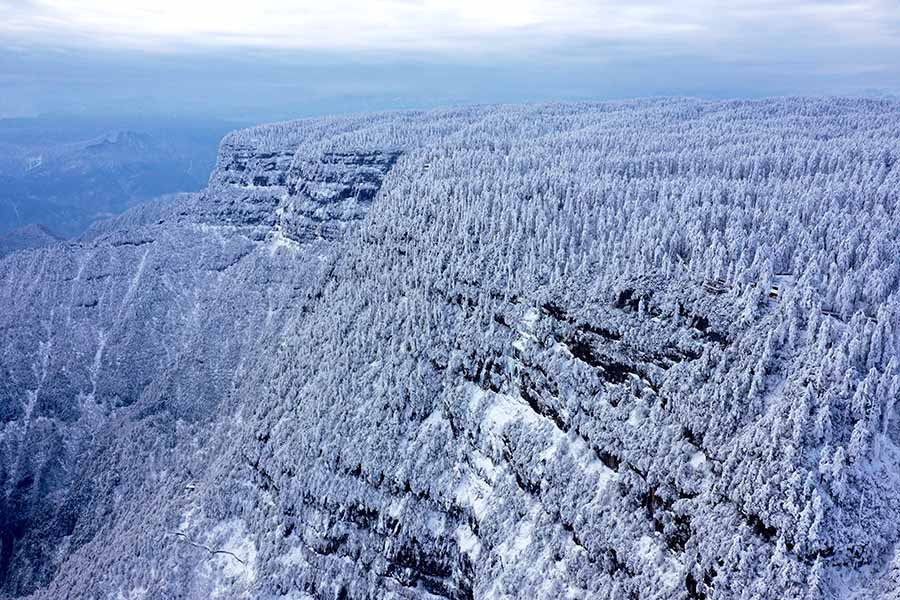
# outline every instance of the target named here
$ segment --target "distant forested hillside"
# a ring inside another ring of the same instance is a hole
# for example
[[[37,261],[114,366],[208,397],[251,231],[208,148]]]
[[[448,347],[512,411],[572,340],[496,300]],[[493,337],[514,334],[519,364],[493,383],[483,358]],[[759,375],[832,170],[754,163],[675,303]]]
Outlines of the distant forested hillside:
[[[71,116],[45,116],[47,117],[0,120],[0,234],[29,225],[44,225],[52,231],[69,237],[81,234],[94,221],[115,215],[140,202],[168,193],[197,191],[203,188],[214,165],[219,139],[235,125],[221,122],[196,120],[113,118],[106,119]]]

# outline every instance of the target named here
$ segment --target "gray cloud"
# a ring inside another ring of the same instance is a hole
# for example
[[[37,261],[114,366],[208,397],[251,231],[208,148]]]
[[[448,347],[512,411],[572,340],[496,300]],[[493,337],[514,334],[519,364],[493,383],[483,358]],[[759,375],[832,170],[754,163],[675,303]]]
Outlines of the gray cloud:
[[[123,0],[113,3],[103,0],[0,0],[0,115],[60,110],[190,112],[264,120],[321,113],[488,102],[678,95],[721,97],[900,91],[900,15],[894,0],[687,0],[680,1],[544,0],[339,0],[300,3],[277,0]]]
[[[896,48],[900,42],[900,14],[894,0],[683,0],[676,2],[664,0],[335,0],[257,0],[251,4],[230,0],[81,0],[77,3],[60,0],[0,0],[0,38],[8,43],[33,43],[78,46],[139,48],[163,52],[174,48],[247,47],[297,49],[423,51],[443,53],[538,50],[580,41],[645,44],[649,50],[672,52],[750,51],[776,42],[796,48],[832,45],[872,48]]]

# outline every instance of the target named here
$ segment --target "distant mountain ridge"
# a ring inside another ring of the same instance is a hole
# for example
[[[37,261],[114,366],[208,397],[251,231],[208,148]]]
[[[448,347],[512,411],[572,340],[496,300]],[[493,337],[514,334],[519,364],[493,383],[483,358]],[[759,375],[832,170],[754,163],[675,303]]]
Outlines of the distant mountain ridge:
[[[31,224],[9,232],[0,236],[0,257],[20,250],[38,248],[51,245],[60,242],[63,238],[49,230],[47,227],[39,224]]]
[[[173,151],[151,135],[127,130],[119,130],[85,141],[56,147],[39,154],[27,156],[25,172],[35,175],[41,172],[68,172],[95,169],[111,169],[132,162],[142,163],[151,158],[156,159],[164,153]]]
[[[42,223],[70,238],[82,233],[93,221],[119,213],[139,202],[167,193],[196,191],[202,189],[214,164],[217,143],[227,130],[222,124],[183,124],[164,122],[158,125],[134,123],[149,129],[141,130],[116,127],[117,123],[87,123],[79,129],[77,118],[71,130],[55,135],[49,131],[43,135],[40,127],[55,127],[55,121],[25,120],[0,121],[0,147],[3,157],[0,161],[0,233],[28,224]],[[104,125],[112,128],[99,134],[97,129]]]
[[[896,149],[900,104],[850,98],[721,102],[670,100],[474,108],[306,120],[235,131],[224,138],[206,190],[149,202],[94,226],[78,240],[10,254],[0,262],[0,425],[0,595],[39,598],[405,598],[894,599],[900,585],[900,393],[900,163]]]

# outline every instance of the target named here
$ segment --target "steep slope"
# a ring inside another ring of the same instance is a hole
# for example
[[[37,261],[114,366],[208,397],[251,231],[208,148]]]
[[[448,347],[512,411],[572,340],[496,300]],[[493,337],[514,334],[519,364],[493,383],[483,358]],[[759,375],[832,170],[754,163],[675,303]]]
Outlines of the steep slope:
[[[2,528],[0,576],[4,591],[19,594],[49,580],[65,548],[83,543],[104,526],[104,516],[117,499],[156,475],[143,468],[154,451],[169,452],[190,431],[216,417],[220,403],[247,364],[264,356],[265,341],[280,332],[287,316],[307,303],[314,284],[329,268],[333,246],[344,224],[319,219],[327,235],[306,234],[303,246],[284,236],[273,220],[262,224],[248,216],[254,203],[309,202],[304,185],[318,185],[315,177],[304,183],[299,172],[290,179],[297,192],[285,195],[281,187],[260,185],[264,163],[247,175],[257,182],[228,181],[229,166],[235,158],[226,144],[212,182],[217,195],[185,195],[163,199],[97,225],[78,243],[62,243],[42,250],[16,253],[0,263],[2,305],[10,308],[1,314],[3,379],[0,398],[2,423],[0,472]],[[367,172],[367,190],[356,195],[359,174],[351,153],[337,169],[327,156],[321,160],[330,173],[329,184],[348,202],[356,201],[361,215],[390,165],[374,174]],[[124,441],[124,457],[110,457]],[[248,145],[244,153],[267,154]],[[148,447],[130,444],[142,438]]]
[[[87,247],[154,231],[207,231],[220,247],[247,245],[247,271],[226,268],[222,277],[242,288],[235,300],[191,269],[177,289],[213,289],[200,311],[214,322],[171,355],[204,357],[202,366],[182,374],[164,365],[155,391],[206,384],[223,371],[225,384],[178,393],[100,394],[109,407],[103,440],[65,493],[89,507],[73,518],[72,533],[46,545],[53,562],[10,561],[9,573],[43,585],[36,597],[469,598],[893,598],[900,587],[897,527],[900,512],[898,278],[900,169],[895,141],[900,107],[893,103],[799,99],[750,102],[657,101],[593,105],[490,108],[287,123],[239,132],[226,139],[207,193],[166,207],[167,217],[134,216],[135,224],[99,234]],[[260,334],[258,317],[234,320],[260,288],[277,290],[281,309]],[[59,413],[36,419],[26,406],[8,418],[4,440],[24,455],[34,442],[16,444],[18,428],[64,423]],[[36,348],[26,370],[40,375],[56,349],[40,337],[21,347]],[[5,291],[33,259],[45,250],[8,257]],[[41,397],[45,378],[13,386],[7,398]],[[7,497],[19,501],[22,477],[6,475]],[[245,342],[228,360],[216,358],[225,342]],[[40,581],[27,574],[29,564],[51,565]],[[50,299],[33,312],[45,320],[60,299]],[[137,318],[134,323],[184,323],[175,317]],[[40,320],[2,331],[38,332]],[[182,406],[196,418],[175,416],[169,406]],[[41,545],[21,536],[23,553]],[[36,281],[65,280],[33,271]],[[202,258],[215,243],[199,240]]]
[[[61,238],[45,227],[41,225],[28,225],[0,235],[0,258],[6,255],[16,251],[41,247],[51,245],[59,242]]]

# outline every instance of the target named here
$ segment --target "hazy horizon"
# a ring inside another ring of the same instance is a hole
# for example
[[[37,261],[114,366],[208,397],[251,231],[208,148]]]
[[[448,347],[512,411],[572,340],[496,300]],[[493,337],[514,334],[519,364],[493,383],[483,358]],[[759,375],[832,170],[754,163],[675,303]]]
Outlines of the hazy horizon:
[[[658,0],[626,4],[608,2],[449,3],[435,0],[360,2],[349,0],[328,5],[262,0],[253,12],[242,10],[240,3],[124,1],[112,6],[92,0],[71,8],[50,0],[0,1],[0,81],[7,92],[0,100],[0,118],[43,114],[193,116],[255,122],[325,114],[483,103],[619,99],[640,97],[687,96],[711,99],[804,95],[891,95],[900,91],[900,11],[884,0],[844,1],[735,2],[723,8],[702,0],[681,3],[676,7]]]

